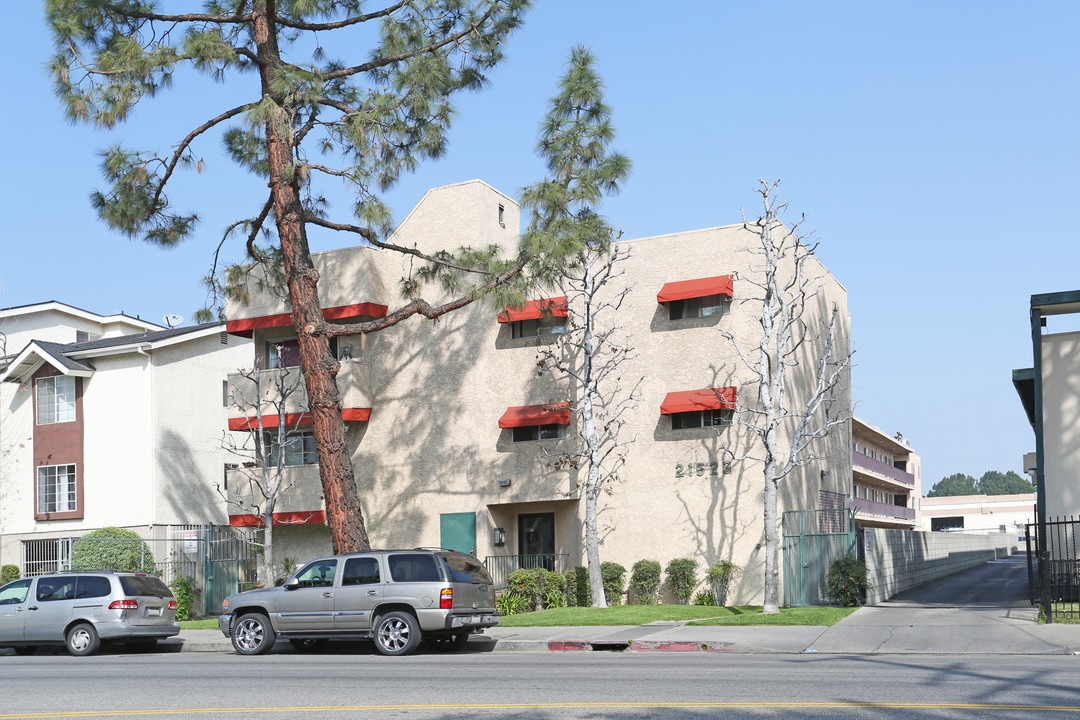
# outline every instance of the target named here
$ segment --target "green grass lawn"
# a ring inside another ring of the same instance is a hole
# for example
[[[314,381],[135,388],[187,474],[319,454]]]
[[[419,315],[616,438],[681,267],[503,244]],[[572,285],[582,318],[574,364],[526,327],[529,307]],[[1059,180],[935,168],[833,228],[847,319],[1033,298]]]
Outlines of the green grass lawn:
[[[852,613],[857,608],[821,607],[782,608],[779,614],[763,615],[760,606],[719,607],[688,605],[624,605],[605,608],[572,607],[551,609],[502,617],[499,625],[506,627],[550,626],[634,626],[663,621],[683,621],[690,625],[801,625],[830,626]],[[217,619],[181,621],[181,628],[186,630],[207,629],[218,630]]]
[[[719,607],[687,605],[624,605],[605,608],[589,608],[579,607],[557,608],[502,617],[499,625],[508,627],[547,626],[584,626],[639,625],[664,621],[683,621],[691,625],[811,625],[830,626],[852,613],[857,608],[822,607],[782,608],[780,614],[764,615],[760,606]]]

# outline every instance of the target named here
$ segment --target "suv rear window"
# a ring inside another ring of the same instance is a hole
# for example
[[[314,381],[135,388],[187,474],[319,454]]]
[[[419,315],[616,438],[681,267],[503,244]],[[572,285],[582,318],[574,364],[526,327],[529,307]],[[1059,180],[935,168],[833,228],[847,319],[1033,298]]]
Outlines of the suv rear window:
[[[146,575],[131,575],[127,576],[119,576],[120,583],[126,596],[141,596],[172,597],[172,593],[166,585],[157,577]]]
[[[476,583],[485,584],[493,584],[493,580],[483,564],[472,556],[456,552],[441,552],[440,554],[449,568],[452,582]]]

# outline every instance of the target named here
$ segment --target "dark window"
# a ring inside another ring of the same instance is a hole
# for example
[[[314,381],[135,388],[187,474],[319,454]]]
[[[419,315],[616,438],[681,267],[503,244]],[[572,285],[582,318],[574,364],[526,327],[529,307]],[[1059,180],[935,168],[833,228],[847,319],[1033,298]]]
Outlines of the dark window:
[[[111,583],[107,577],[90,575],[92,576],[80,576],[77,578],[76,593],[76,598],[91,598],[104,597],[109,595],[111,591]]]
[[[148,575],[125,575],[119,577],[122,588],[126,596],[137,596],[172,597],[172,593],[162,580],[156,577]]]
[[[552,316],[535,319],[516,321],[512,323],[512,339],[538,337],[565,333],[566,327],[566,317],[561,317]]]
[[[565,437],[565,433],[566,425],[556,424],[545,424],[547,425],[526,426],[513,428],[513,442],[527,442],[531,441],[560,439]]]
[[[718,409],[714,410],[695,411],[671,414],[672,430],[692,429],[704,427],[721,427],[733,425],[734,411],[730,409]]]
[[[375,557],[363,557],[361,558],[350,558],[345,561],[342,585],[348,585],[374,584],[380,582],[379,564]]]
[[[391,577],[395,582],[438,582],[442,580],[434,558],[431,554],[423,553],[389,555],[388,561]]]
[[[937,531],[960,530],[964,529],[964,518],[961,516],[949,517],[931,518],[931,531]]]
[[[711,295],[703,297],[671,301],[667,303],[669,315],[669,320],[677,320],[726,315],[730,308],[730,298],[720,295]]]
[[[442,552],[440,554],[448,566],[452,582],[458,582],[488,584],[492,584],[493,580],[484,566],[476,558],[462,553],[452,552]]]
[[[75,578],[71,577],[65,578],[47,578],[39,579],[36,592],[37,601],[72,600],[74,597]]]

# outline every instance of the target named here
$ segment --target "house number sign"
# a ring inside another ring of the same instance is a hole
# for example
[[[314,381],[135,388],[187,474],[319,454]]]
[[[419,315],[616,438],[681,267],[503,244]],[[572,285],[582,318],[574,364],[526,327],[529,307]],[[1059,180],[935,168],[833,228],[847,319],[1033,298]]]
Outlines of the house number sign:
[[[721,473],[726,474],[730,473],[731,467],[729,461],[722,464],[715,461],[710,462],[693,462],[684,464],[680,463],[675,463],[675,478],[685,478],[699,476],[716,476]]]

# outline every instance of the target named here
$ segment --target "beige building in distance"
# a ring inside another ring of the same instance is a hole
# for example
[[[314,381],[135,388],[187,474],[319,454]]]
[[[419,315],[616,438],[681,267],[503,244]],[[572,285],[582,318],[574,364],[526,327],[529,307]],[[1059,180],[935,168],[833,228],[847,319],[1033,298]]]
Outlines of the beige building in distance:
[[[859,526],[893,528],[909,530],[918,528],[921,493],[921,460],[901,433],[888,434],[858,418],[852,417],[853,474],[850,507]]]
[[[386,547],[441,546],[473,551],[497,572],[531,562],[561,571],[584,564],[582,470],[560,469],[552,460],[575,443],[578,397],[566,380],[537,370],[537,347],[558,348],[567,328],[565,298],[557,290],[520,308],[496,308],[477,302],[432,322],[410,321],[372,335],[336,338],[343,411],[362,505],[372,545]],[[743,348],[755,348],[760,331],[755,302],[747,302],[762,271],[752,249],[758,238],[738,224],[620,242],[631,254],[621,267],[628,293],[616,320],[638,357],[624,369],[624,386],[641,377],[637,404],[628,415],[622,438],[632,439],[618,480],[602,498],[599,520],[602,558],[630,568],[639,560],[697,559],[700,577],[709,564],[727,558],[746,568],[732,601],[761,603],[764,558],[762,465],[755,458],[749,432],[735,420],[736,410],[752,404],[757,386],[722,331],[730,331]],[[391,242],[427,249],[496,243],[513,252],[520,232],[519,208],[513,200],[479,180],[431,189],[397,230]],[[398,303],[400,279],[409,274],[412,259],[368,246],[314,254],[324,314],[333,323],[379,318]],[[286,454],[293,489],[279,503],[274,555],[302,561],[330,549],[319,480],[301,392],[288,412],[298,440]],[[816,459],[782,482],[781,511],[844,507],[852,487],[852,434],[846,423],[812,448]],[[229,303],[228,332],[254,340],[245,368],[299,364],[288,306],[268,293],[254,293],[249,304]],[[850,343],[845,289],[812,257],[810,271],[817,280],[808,322],[819,331],[831,307],[839,308],[839,352],[846,357]],[[253,412],[232,408],[228,428],[238,434],[250,431]],[[787,390],[794,406],[810,390],[807,376],[794,376]],[[850,409],[850,377],[846,374],[834,397],[836,407]],[[233,373],[228,380],[233,397],[252,390],[248,379]],[[256,525],[255,517],[232,506],[229,522],[237,526]],[[808,341],[799,367],[812,367],[821,347]],[[242,500],[239,469],[229,472],[233,500]]]

